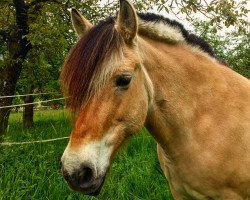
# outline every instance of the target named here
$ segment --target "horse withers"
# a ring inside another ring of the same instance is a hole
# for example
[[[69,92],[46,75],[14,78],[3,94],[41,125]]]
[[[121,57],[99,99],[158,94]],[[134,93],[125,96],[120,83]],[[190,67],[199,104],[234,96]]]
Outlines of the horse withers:
[[[174,199],[207,199],[230,200],[246,200],[250,195],[250,81],[224,65],[216,58],[211,47],[200,38],[187,32],[180,23],[152,14],[137,14],[132,4],[126,0],[120,0],[120,9],[117,17],[110,17],[94,26],[75,9],[71,11],[73,26],[78,35],[79,39],[70,52],[66,60],[61,76],[61,82],[66,96],[69,96],[66,103],[70,111],[75,114],[75,119],[69,142],[62,157],[62,172],[70,187],[74,190],[87,194],[95,195],[100,192],[113,157],[124,141],[145,126],[156,140],[159,161],[170,186]]]

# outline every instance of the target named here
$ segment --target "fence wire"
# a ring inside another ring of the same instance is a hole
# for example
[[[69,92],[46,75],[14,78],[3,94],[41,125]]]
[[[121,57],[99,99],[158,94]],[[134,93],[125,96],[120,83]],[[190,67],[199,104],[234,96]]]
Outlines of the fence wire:
[[[52,101],[65,99],[68,97],[61,97],[63,98],[59,98],[47,100],[41,101],[30,103],[19,104],[6,106],[1,106],[0,109],[8,108],[21,107],[27,105],[31,105],[38,104],[46,102],[51,102]]]
[[[43,140],[32,141],[18,142],[4,142],[0,143],[0,146],[6,146],[19,145],[30,144],[41,143],[45,143],[55,141],[66,139],[70,138],[68,137],[62,137],[60,138],[49,139]],[[47,100],[41,101],[30,103],[19,104],[6,106],[1,106],[0,109],[9,108],[20,107],[28,105],[40,104],[41,103],[54,101],[58,100],[62,100],[67,98],[69,97],[60,97],[62,98],[58,98]],[[16,95],[4,96],[0,96],[0,99],[13,97],[30,96],[36,96],[46,94],[61,94],[59,93],[54,93],[50,92],[52,93],[36,93],[30,94]]]
[[[59,94],[61,93],[50,92],[48,93],[34,93],[28,94],[16,95],[4,96],[0,96],[0,99],[6,98],[17,97],[31,96],[35,96],[49,94]]]
[[[43,140],[33,141],[17,142],[6,142],[0,143],[0,146],[5,146],[20,145],[30,144],[41,143],[45,143],[55,141],[66,139],[70,138],[68,137],[62,137],[60,138],[49,139]]]

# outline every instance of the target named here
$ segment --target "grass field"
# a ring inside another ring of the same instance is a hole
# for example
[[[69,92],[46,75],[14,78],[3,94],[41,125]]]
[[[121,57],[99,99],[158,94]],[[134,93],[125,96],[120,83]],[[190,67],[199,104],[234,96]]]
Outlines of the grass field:
[[[100,195],[96,197],[89,197],[69,190],[60,172],[60,158],[67,144],[67,140],[56,141],[48,143],[31,144],[8,146],[0,146],[0,200],[10,199],[17,200],[22,199],[26,200],[33,199],[38,200],[43,200],[47,199],[52,200],[73,200],[84,199],[89,200],[93,199],[112,200],[114,199],[125,200],[153,200],[172,199],[170,192],[165,179],[160,169],[156,154],[156,143],[145,129],[134,137],[123,147],[114,160]],[[26,130],[22,128],[21,113],[15,113],[11,114],[8,132],[5,141],[28,141],[69,136],[70,130],[70,120],[68,120],[65,113],[61,110],[36,111],[34,118],[35,123],[32,129]]]

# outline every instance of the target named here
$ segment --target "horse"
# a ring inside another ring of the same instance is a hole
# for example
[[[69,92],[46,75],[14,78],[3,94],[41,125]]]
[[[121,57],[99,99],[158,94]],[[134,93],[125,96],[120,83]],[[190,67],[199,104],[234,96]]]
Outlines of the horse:
[[[73,126],[68,144],[62,156],[62,173],[70,188],[83,194],[96,195],[100,193],[107,172],[119,148],[126,140],[139,131],[142,127],[146,127],[157,143],[157,152],[160,165],[169,184],[174,200],[190,199],[205,200],[247,200],[250,196],[250,81],[234,71],[219,60],[214,54],[210,46],[199,37],[190,33],[178,22],[153,14],[138,14],[130,0],[120,0],[119,14],[101,21],[96,25],[92,24],[75,9],[71,9],[71,17],[73,26],[79,38],[66,58],[61,74],[61,83],[65,95],[69,97],[66,101],[66,105],[74,117]]]

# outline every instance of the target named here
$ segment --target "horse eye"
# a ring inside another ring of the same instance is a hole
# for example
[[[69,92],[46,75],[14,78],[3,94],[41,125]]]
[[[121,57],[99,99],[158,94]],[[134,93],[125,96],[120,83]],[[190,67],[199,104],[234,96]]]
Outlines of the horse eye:
[[[116,82],[116,86],[119,87],[124,88],[128,87],[129,83],[131,82],[132,76],[129,74],[124,74],[122,75],[117,77]]]

